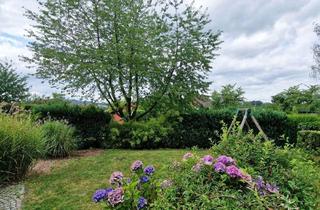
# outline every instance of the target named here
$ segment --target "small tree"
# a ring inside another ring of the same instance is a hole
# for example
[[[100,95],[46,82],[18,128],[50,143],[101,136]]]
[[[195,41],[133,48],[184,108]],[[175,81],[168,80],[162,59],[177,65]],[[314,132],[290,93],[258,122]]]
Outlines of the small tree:
[[[28,94],[29,89],[27,86],[27,77],[18,75],[13,67],[12,62],[5,62],[1,63],[0,61],[0,102],[14,102],[21,101],[25,99],[29,96],[29,92]]]
[[[320,44],[315,44],[313,48],[315,63],[312,67],[313,73],[313,75],[316,79],[319,75],[320,77]],[[319,38],[320,40],[320,25],[318,24],[317,24],[314,30],[316,34]]]
[[[43,79],[48,79],[51,84],[59,83],[68,91],[77,93],[81,91],[85,96],[91,96],[98,92],[101,99],[107,101],[112,111],[127,120],[138,119],[149,113],[160,104],[169,100],[168,105],[181,101],[185,104],[191,103],[186,100],[193,100],[193,96],[206,92],[210,84],[207,80],[208,73],[211,69],[211,63],[217,54],[215,52],[218,48],[220,34],[207,29],[207,25],[210,21],[207,15],[180,0],[63,0],[49,0],[41,3],[39,13],[27,11],[27,16],[36,23],[33,30],[28,34],[35,40],[29,47],[33,53],[33,57],[24,59],[38,67],[36,75]],[[144,112],[138,114],[138,108],[143,104]],[[122,105],[121,101],[125,101],[125,110]]]
[[[241,87],[236,87],[236,84],[233,85],[229,84],[228,85],[222,86],[222,90],[220,92],[216,91],[215,90],[212,94],[211,100],[212,98],[212,104],[213,108],[219,108],[229,106],[237,106],[244,102],[244,93],[245,93]]]

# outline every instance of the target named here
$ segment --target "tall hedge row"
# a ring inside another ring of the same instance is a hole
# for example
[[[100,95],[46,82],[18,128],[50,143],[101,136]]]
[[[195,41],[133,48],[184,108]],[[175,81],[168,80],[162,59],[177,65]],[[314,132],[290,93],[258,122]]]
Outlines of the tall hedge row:
[[[144,149],[149,148],[183,148],[196,146],[202,148],[208,148],[214,144],[219,142],[223,126],[230,126],[236,112],[235,110],[224,109],[222,110],[201,110],[183,114],[170,116],[165,120],[162,119],[157,122],[153,117],[151,121],[126,123],[124,125],[116,124],[111,124],[111,137],[112,141],[111,146],[115,147]],[[274,111],[255,111],[253,114],[269,138],[274,140],[277,145],[281,146],[285,144],[284,135],[286,132],[287,118],[286,113]],[[249,125],[257,134],[258,131],[249,117]],[[241,121],[242,117],[241,114],[237,120]]]
[[[80,149],[84,149],[92,147],[103,147],[104,142],[108,133],[108,126],[111,119],[111,115],[104,110],[94,105],[83,106],[62,102],[57,103],[32,105],[30,105],[33,116],[34,114],[38,120],[44,120],[48,119],[55,120],[64,120],[71,125],[76,128],[76,135],[79,137],[77,141],[78,147]]]

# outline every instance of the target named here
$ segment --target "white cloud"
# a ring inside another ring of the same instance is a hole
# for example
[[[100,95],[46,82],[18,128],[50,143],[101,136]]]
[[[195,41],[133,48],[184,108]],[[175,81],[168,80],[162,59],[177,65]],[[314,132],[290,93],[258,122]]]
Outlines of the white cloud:
[[[309,84],[316,83],[309,77],[310,67],[313,63],[312,46],[316,41],[316,37],[313,32],[314,22],[320,22],[320,0],[254,0],[196,0],[194,4],[206,6],[212,20],[210,28],[223,31],[222,38],[224,42],[221,47],[220,56],[213,62],[213,71],[210,75],[210,79],[214,81],[212,89],[217,89],[228,83],[236,83],[242,86],[246,92],[246,98],[250,100],[260,100],[269,101],[271,96],[293,85],[302,83]],[[6,58],[14,60],[19,71],[24,74],[35,72],[26,68],[18,58],[19,55],[31,55],[25,45],[27,41],[23,36],[26,28],[30,27],[30,21],[23,16],[24,10],[22,6],[36,11],[37,5],[36,0],[0,0],[0,59]],[[33,87],[31,91],[40,94],[50,94],[53,90],[46,84],[42,84],[32,76],[29,81]]]

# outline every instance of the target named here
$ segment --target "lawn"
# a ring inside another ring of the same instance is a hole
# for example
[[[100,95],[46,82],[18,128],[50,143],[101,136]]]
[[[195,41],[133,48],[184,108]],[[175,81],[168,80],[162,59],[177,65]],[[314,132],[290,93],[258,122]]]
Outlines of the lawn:
[[[49,174],[43,175],[33,175],[27,178],[25,182],[26,186],[26,193],[24,201],[24,209],[42,209],[66,209],[71,210],[88,209],[92,210],[97,209],[102,209],[99,205],[92,202],[91,197],[95,190],[99,188],[106,188],[108,185],[108,180],[111,173],[118,170],[123,172],[126,176],[130,173],[129,168],[132,162],[138,159],[143,161],[145,165],[150,164],[154,165],[157,171],[156,176],[161,176],[165,178],[168,171],[167,166],[174,160],[180,159],[187,150],[149,150],[145,151],[125,150],[107,150],[96,156],[76,158],[72,158],[64,161],[53,169]],[[199,153],[205,153],[203,150]]]

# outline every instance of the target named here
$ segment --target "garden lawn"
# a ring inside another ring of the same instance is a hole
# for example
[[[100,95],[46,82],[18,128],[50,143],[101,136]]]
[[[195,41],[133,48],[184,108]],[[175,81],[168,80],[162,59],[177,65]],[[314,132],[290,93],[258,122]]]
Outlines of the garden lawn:
[[[130,176],[130,164],[135,160],[139,160],[143,161],[144,165],[154,165],[156,169],[155,176],[161,176],[164,180],[168,171],[168,165],[175,160],[179,160],[188,150],[149,150],[145,151],[129,150],[105,150],[104,152],[96,156],[68,159],[64,165],[54,168],[48,175],[35,175],[31,176],[25,181],[26,187],[26,193],[23,204],[23,209],[42,210],[48,209],[75,210],[83,209],[88,210],[101,209],[101,206],[92,202],[91,198],[96,189],[109,187],[108,179],[113,171],[122,171],[125,176]],[[199,151],[200,154],[205,153],[205,151]]]

